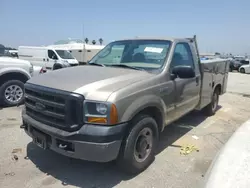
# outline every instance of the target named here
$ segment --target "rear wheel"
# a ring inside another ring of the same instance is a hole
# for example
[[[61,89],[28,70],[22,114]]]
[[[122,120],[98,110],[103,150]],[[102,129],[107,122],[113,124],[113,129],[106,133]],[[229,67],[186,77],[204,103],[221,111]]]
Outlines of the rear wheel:
[[[15,106],[19,104],[23,103],[24,99],[24,83],[18,80],[10,80],[3,84],[0,88],[0,97],[2,97],[1,102],[6,106]]]
[[[141,172],[147,168],[151,164],[154,159],[155,151],[158,139],[158,130],[156,121],[151,117],[147,115],[138,115],[132,122],[132,128],[123,142],[122,147],[117,160],[118,166],[124,171],[131,174],[136,174]]]
[[[245,73],[245,69],[243,68],[241,68],[240,71],[241,73]]]
[[[214,115],[218,107],[219,97],[219,93],[218,89],[215,89],[215,90],[212,96],[211,103],[207,106],[204,108],[205,114],[209,116]]]

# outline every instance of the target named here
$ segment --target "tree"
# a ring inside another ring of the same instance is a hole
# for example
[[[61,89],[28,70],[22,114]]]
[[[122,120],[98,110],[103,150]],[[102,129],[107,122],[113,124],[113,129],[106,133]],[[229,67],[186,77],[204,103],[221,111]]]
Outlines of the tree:
[[[85,43],[88,44],[89,40],[88,38],[85,38]]]
[[[94,40],[92,40],[92,44],[95,45],[96,43],[96,41]]]
[[[99,40],[100,45],[104,44],[103,43],[103,39],[101,37]]]

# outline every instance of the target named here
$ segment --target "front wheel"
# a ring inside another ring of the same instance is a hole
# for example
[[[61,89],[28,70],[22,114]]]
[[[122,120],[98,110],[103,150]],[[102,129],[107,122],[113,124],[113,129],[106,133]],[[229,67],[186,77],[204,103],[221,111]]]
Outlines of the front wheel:
[[[158,128],[156,121],[151,117],[147,115],[138,115],[132,122],[132,128],[129,132],[122,145],[122,147],[117,160],[118,166],[124,171],[131,174],[136,174],[141,172],[144,170],[153,162],[158,139]]]
[[[61,64],[55,63],[53,67],[53,70],[57,70],[63,68],[63,66]]]
[[[3,84],[0,88],[0,95],[2,98],[2,103],[6,106],[15,106],[19,104],[23,103],[24,99],[24,83],[18,80],[10,80]]]
[[[241,71],[239,72],[244,74],[245,73],[245,69],[243,68],[242,68],[239,70]]]

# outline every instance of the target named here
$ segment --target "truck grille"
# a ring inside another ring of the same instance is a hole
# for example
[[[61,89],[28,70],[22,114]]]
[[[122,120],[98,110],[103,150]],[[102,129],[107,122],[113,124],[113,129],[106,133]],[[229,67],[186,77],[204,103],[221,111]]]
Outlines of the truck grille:
[[[83,102],[84,98],[80,95],[72,93],[44,87],[34,85],[30,84],[25,84],[25,103],[26,111],[27,115],[36,120],[42,123],[65,130],[69,131],[73,131],[79,128],[83,121],[82,116],[83,118]]]

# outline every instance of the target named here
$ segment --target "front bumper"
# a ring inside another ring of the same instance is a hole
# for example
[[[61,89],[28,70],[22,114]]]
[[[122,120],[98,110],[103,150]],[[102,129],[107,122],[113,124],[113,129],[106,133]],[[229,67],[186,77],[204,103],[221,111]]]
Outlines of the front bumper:
[[[104,126],[92,125],[86,124],[82,126],[80,130],[73,132],[69,132],[53,127],[47,125],[39,122],[30,117],[23,112],[22,116],[23,120],[23,124],[20,128],[24,128],[27,134],[34,139],[36,134],[38,133],[46,138],[46,149],[50,149],[58,153],[69,157],[86,160],[88,161],[105,162],[111,161],[116,159],[118,155],[120,148],[122,140],[126,131],[127,123],[122,124],[114,126]]]

